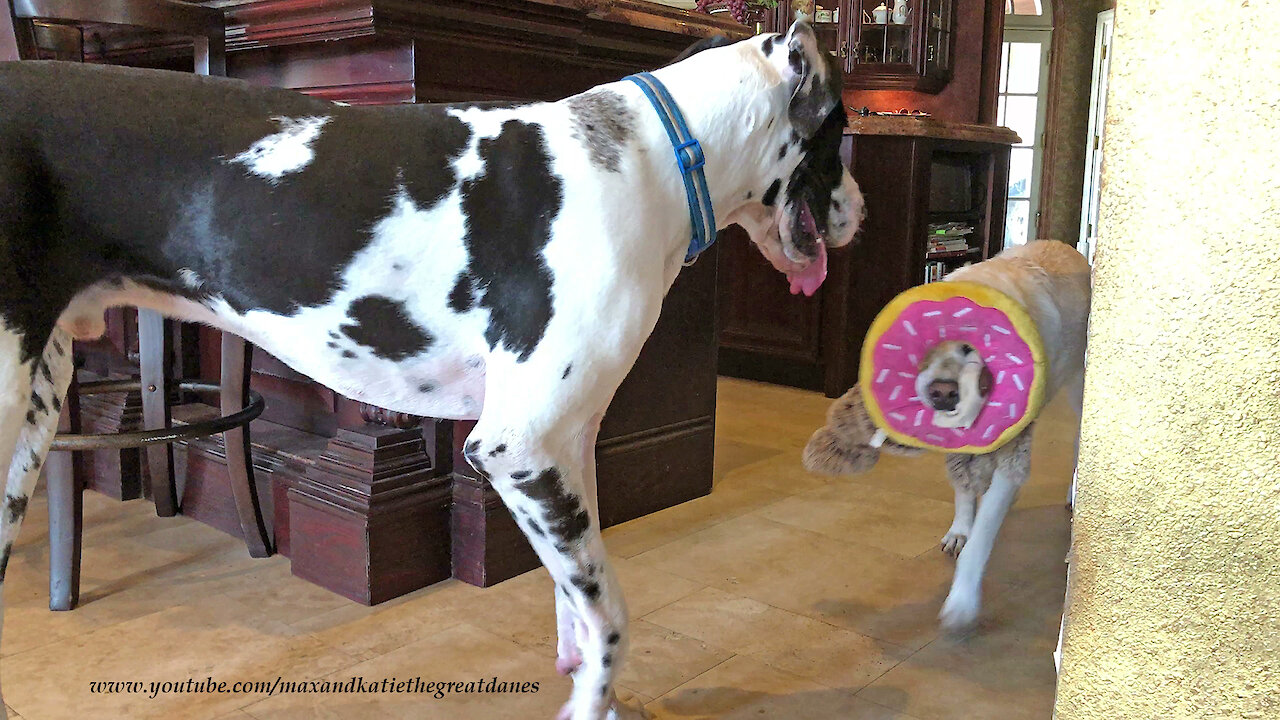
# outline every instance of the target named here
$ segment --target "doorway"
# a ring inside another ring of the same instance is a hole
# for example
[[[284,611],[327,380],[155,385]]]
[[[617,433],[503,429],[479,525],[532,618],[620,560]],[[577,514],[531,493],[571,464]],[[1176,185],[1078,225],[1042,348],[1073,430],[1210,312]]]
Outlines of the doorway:
[[[1041,170],[1043,162],[1052,23],[1048,2],[1011,2],[1006,5],[1007,13],[1003,41],[996,124],[1013,129],[1021,139],[1011,150],[1006,212],[1005,247],[1024,244],[1038,235]]]
[[[1115,10],[1108,10],[1098,14],[1092,75],[1087,149],[1078,248],[1092,266],[1098,233],[1099,194],[1102,164],[1107,88]]]

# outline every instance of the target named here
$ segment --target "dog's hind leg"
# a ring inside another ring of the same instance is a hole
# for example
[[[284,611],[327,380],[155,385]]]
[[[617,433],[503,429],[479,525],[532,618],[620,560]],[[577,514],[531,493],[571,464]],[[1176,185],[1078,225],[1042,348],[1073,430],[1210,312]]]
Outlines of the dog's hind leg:
[[[982,578],[996,538],[1004,519],[1020,488],[1028,479],[1032,429],[1035,425],[1030,425],[1011,442],[994,453],[995,468],[990,485],[982,496],[969,537],[958,557],[951,588],[940,614],[943,627],[951,632],[972,626],[977,620],[980,608]]]
[[[56,430],[61,408],[72,373],[71,339],[62,329],[54,329],[41,355],[22,362],[20,350],[21,335],[5,327],[0,319],[0,467],[8,467],[4,504],[0,511],[0,619],[2,619],[4,575],[32,492]]]

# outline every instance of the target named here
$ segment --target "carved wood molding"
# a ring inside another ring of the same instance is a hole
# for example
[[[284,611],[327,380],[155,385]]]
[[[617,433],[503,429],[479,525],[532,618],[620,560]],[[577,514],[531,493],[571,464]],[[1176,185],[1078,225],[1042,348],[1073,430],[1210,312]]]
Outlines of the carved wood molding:
[[[375,33],[372,3],[367,0],[233,0],[229,2],[223,0],[212,4],[221,7],[226,14],[226,39],[228,51],[305,42],[338,40],[371,35]]]
[[[674,46],[717,33],[736,39],[750,36],[751,30],[730,20],[638,0],[205,0],[205,4],[223,9],[227,16],[227,47],[229,51],[313,41],[346,39],[386,32],[420,38],[442,38],[470,43],[488,43],[568,54],[589,54],[611,48],[650,49],[656,44]]]
[[[387,409],[366,403],[359,403],[359,410],[361,417],[367,422],[390,427],[405,429],[416,427],[422,423],[423,417]]]
[[[379,30],[411,37],[582,59],[610,65],[634,65],[637,61],[652,66],[665,62],[695,39],[720,33],[736,40],[752,35],[750,29],[728,20],[638,0],[438,0],[430,3],[413,0],[373,0],[375,25]]]

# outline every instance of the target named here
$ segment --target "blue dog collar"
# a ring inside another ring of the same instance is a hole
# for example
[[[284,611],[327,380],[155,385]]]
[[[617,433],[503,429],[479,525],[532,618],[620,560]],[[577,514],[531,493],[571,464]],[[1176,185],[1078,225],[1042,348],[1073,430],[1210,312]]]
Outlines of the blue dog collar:
[[[714,242],[716,235],[716,221],[704,171],[705,157],[701,144],[693,136],[677,104],[663,84],[650,73],[639,73],[625,78],[639,86],[654,107],[667,132],[674,149],[675,158],[685,185],[692,224],[692,236],[685,262],[690,263]]]

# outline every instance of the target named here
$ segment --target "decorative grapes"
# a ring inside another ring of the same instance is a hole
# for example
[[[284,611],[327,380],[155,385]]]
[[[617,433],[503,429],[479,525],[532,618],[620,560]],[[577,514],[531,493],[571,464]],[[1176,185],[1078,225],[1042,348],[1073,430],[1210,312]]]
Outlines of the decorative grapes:
[[[749,20],[749,11],[753,8],[769,9],[777,7],[777,0],[696,0],[696,10],[709,14],[712,6],[722,6],[727,8],[734,19],[739,23],[747,24]]]

